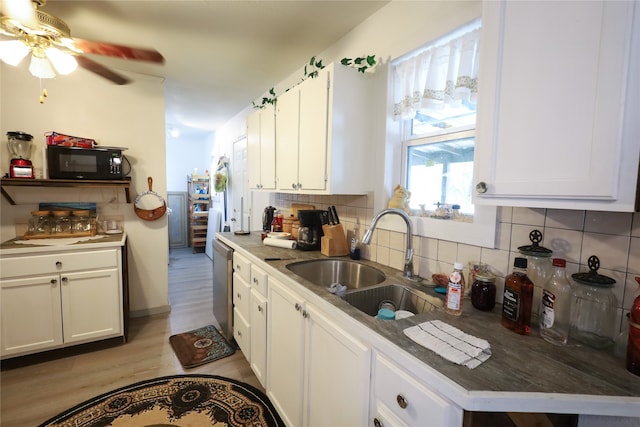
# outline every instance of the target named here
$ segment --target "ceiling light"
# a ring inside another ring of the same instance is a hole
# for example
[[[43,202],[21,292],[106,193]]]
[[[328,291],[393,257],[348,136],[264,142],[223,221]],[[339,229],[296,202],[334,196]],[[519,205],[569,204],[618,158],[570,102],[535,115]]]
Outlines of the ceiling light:
[[[179,129],[174,128],[170,128],[169,131],[170,136],[174,138],[176,138],[180,136],[180,133]]]
[[[68,74],[74,71],[77,67],[77,62],[75,58],[71,55],[64,52],[54,47],[49,47],[45,52],[47,57],[51,62],[58,73],[64,75]]]
[[[29,46],[28,46],[20,40],[11,40],[7,41],[0,41],[0,59],[4,62],[8,64],[13,66],[17,66],[22,60],[31,50]]]
[[[40,57],[33,54],[31,58],[31,62],[29,68],[29,70],[33,76],[41,78],[51,78],[55,77],[55,73],[50,63],[46,57]]]

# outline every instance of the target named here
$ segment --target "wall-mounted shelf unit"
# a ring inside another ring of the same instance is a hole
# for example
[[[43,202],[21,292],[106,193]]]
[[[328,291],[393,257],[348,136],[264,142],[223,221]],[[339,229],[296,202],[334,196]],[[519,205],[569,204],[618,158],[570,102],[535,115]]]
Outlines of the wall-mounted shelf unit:
[[[206,239],[208,224],[208,220],[210,201],[210,177],[207,175],[203,176],[195,175],[191,175],[188,179],[189,214],[188,231],[190,243],[194,254],[198,248],[205,248],[206,244]]]
[[[81,180],[59,179],[33,179],[3,178],[0,180],[1,192],[4,197],[12,206],[20,203],[17,199],[16,192],[24,193],[28,188],[35,188],[39,189],[54,188],[91,189],[121,189],[125,191],[126,203],[131,203],[130,196],[130,188],[131,178],[127,177],[120,180]]]

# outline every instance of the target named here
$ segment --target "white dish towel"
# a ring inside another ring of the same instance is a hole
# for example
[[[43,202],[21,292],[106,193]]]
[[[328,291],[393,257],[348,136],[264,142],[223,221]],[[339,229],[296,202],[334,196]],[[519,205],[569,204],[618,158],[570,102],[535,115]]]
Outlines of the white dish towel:
[[[468,334],[448,324],[438,320],[428,321],[404,330],[405,335],[417,343],[436,353],[446,359],[454,363],[466,366],[471,369],[475,368],[488,359],[491,355],[490,345],[487,341]]]

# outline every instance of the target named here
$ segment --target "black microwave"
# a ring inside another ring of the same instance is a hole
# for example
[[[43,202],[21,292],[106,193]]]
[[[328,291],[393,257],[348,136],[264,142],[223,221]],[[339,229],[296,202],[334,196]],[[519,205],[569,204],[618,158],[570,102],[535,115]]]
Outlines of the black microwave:
[[[49,179],[77,179],[100,180],[121,179],[125,176],[123,172],[123,162],[125,159],[121,152],[127,149],[120,147],[100,147],[86,148],[48,145],[47,150],[47,162]]]

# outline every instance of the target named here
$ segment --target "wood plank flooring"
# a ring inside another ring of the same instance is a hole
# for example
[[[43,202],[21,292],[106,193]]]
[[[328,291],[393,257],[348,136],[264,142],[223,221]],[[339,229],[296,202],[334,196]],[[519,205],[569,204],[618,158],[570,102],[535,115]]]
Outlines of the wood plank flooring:
[[[10,363],[3,363],[0,375],[0,424],[4,427],[36,426],[59,413],[95,396],[132,383],[162,376],[186,373],[218,375],[243,381],[263,390],[240,349],[234,355],[202,366],[186,370],[180,364],[170,346],[168,339],[172,335],[210,324],[216,324],[212,312],[212,261],[203,253],[192,254],[190,248],[170,250],[169,283],[170,313],[131,319],[128,344],[117,344],[107,348],[14,368],[9,367]]]

